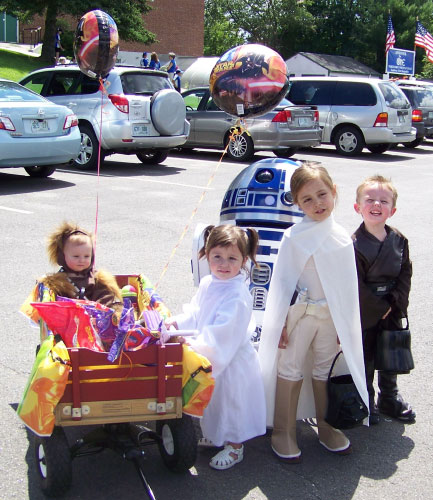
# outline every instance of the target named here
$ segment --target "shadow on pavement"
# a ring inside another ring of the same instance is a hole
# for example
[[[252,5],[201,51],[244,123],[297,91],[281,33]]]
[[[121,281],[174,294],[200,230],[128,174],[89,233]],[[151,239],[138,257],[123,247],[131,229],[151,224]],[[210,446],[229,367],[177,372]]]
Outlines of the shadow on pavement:
[[[53,174],[54,177],[42,178],[36,178],[28,176],[22,168],[22,172],[15,174],[11,174],[3,172],[0,172],[0,195],[7,195],[28,193],[66,188],[74,185],[74,183],[62,181],[55,178],[56,173]]]

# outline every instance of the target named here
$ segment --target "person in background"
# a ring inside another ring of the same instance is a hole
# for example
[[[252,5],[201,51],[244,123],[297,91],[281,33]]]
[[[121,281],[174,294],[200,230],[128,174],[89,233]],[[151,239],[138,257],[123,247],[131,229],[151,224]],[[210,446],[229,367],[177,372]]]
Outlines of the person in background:
[[[156,52],[152,52],[150,62],[148,68],[151,69],[156,70],[160,69],[160,64],[158,56]]]
[[[140,66],[146,68],[149,66],[149,61],[147,56],[148,56],[147,52],[143,52],[142,57],[140,61]]]
[[[369,421],[371,425],[378,424],[380,420],[379,412],[404,422],[414,422],[416,415],[410,404],[404,401],[398,390],[396,373],[378,371],[379,396],[376,404],[373,384],[375,368],[374,364],[377,332],[383,329],[400,329],[402,318],[407,317],[412,271],[412,266],[409,256],[408,240],[397,230],[387,225],[387,221],[396,211],[397,192],[390,180],[379,175],[375,175],[366,179],[358,186],[356,194],[355,211],[362,216],[363,221],[353,236],[357,267],[365,369],[370,408],[370,416]]]
[[[174,80],[175,74],[175,72],[177,68],[176,61],[175,57],[176,57],[175,53],[171,52],[167,55],[169,55],[169,62],[167,68],[167,72],[171,78],[173,80]]]
[[[55,65],[57,65],[59,60],[60,54],[60,52],[64,50],[61,44],[61,35],[63,34],[63,30],[60,28],[58,28],[55,35]]]
[[[173,84],[175,89],[180,93],[181,91],[181,77],[182,71],[179,69],[178,68],[175,72],[175,76],[173,80]]]

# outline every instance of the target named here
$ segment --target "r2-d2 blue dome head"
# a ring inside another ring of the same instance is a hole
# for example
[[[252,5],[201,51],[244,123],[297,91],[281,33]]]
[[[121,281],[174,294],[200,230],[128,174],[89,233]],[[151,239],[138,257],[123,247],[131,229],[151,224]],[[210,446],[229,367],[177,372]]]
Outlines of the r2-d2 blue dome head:
[[[251,164],[239,173],[230,185],[224,197],[220,213],[220,224],[231,223],[242,226],[266,226],[277,227],[286,229],[302,219],[303,213],[293,202],[290,191],[290,179],[294,171],[301,165],[297,162],[292,160],[277,158],[267,158]]]

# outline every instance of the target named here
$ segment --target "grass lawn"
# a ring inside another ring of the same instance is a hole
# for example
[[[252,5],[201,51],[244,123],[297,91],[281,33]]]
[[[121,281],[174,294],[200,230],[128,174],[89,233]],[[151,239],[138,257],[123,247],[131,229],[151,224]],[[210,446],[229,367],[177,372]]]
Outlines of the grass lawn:
[[[0,77],[16,81],[20,80],[30,72],[36,69],[47,66],[47,64],[42,62],[39,57],[34,57],[23,54],[11,52],[6,50],[0,49]]]

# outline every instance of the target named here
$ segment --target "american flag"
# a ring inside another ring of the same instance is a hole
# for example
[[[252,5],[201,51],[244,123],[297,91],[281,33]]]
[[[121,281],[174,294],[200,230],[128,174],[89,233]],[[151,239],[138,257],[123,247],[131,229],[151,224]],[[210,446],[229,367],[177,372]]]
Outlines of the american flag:
[[[390,14],[388,18],[387,33],[386,37],[385,54],[387,54],[388,53],[389,49],[393,48],[395,44],[395,35],[391,17],[391,15]]]
[[[433,62],[433,38],[431,35],[421,23],[421,22],[417,21],[416,24],[415,45],[420,47],[425,48],[427,57],[430,62]]]

